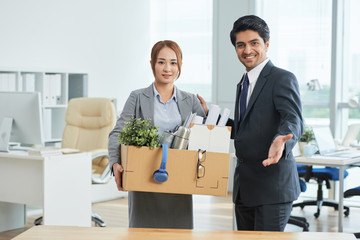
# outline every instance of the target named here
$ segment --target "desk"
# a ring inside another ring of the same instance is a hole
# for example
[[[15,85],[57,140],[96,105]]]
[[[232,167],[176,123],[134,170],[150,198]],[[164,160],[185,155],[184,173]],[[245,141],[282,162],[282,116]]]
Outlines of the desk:
[[[25,219],[25,209],[24,205],[28,204],[43,207],[44,225],[79,226],[91,226],[91,157],[90,153],[82,153],[43,157],[39,156],[30,156],[25,152],[0,153],[0,231],[4,231],[24,227]]]
[[[325,156],[315,155],[309,158],[305,157],[297,157],[296,159],[296,163],[298,164],[311,165],[317,165],[333,167],[338,167],[339,169],[339,200],[338,223],[338,231],[341,232],[343,231],[343,210],[339,210],[344,208],[343,207],[343,203],[344,183],[344,170],[348,168],[353,164],[355,164],[360,162],[360,158],[351,159],[347,159],[336,157],[331,157]]]
[[[311,239],[322,240],[352,240],[356,239],[353,234],[343,233],[311,232],[268,232],[246,231],[213,231],[191,230],[157,229],[142,229],[110,228],[109,227],[101,228],[69,227],[47,226],[36,226],[12,239],[17,240],[96,240],[100,239],[105,240],[123,239],[140,240],[166,240],[170,239],[179,240],[193,240],[197,239],[216,240],[220,239],[239,240],[253,240],[257,239],[266,240],[274,239],[281,240],[307,240]]]

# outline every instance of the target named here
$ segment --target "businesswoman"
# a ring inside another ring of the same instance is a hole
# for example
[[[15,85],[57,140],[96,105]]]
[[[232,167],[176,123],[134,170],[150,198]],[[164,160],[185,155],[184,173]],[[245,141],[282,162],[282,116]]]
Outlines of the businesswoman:
[[[123,170],[120,157],[120,146],[118,143],[118,135],[124,127],[124,123],[129,121],[132,116],[136,118],[146,119],[151,118],[151,124],[159,127],[159,134],[167,130],[173,131],[175,127],[182,124],[187,116],[190,112],[197,113],[197,115],[205,117],[205,113],[196,96],[190,93],[182,91],[174,85],[174,81],[178,79],[181,73],[182,59],[182,52],[179,46],[175,42],[168,40],[157,42],[152,49],[150,62],[155,80],[151,85],[146,88],[139,89],[132,92],[126,102],[123,110],[117,122],[115,127],[109,136],[109,148],[110,162],[118,189],[123,190],[121,186],[121,174]],[[136,228],[168,228],[189,229],[193,229],[193,215],[192,196],[183,194],[154,193],[150,192],[137,192],[133,191],[128,193],[129,213],[129,227]]]

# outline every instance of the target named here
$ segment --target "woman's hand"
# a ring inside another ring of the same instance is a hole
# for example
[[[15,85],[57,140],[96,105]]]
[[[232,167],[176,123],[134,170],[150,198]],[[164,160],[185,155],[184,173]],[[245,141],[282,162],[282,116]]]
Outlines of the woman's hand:
[[[202,107],[203,108],[206,115],[208,114],[208,108],[205,100],[198,94],[197,93],[197,98],[198,98]]]
[[[122,186],[122,174],[124,170],[122,166],[118,163],[114,163],[112,167],[113,167],[113,172],[115,177],[115,181],[118,189],[120,191],[125,191],[123,187]]]

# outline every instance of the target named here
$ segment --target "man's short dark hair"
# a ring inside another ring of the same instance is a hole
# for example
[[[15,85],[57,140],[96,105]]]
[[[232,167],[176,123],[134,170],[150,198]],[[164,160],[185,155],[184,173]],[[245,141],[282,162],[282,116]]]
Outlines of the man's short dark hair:
[[[264,20],[254,15],[248,15],[241,17],[237,20],[234,23],[232,31],[230,33],[230,38],[233,45],[235,46],[236,42],[236,34],[242,31],[251,30],[255,31],[258,33],[265,43],[269,40],[270,36],[270,31],[268,26]]]

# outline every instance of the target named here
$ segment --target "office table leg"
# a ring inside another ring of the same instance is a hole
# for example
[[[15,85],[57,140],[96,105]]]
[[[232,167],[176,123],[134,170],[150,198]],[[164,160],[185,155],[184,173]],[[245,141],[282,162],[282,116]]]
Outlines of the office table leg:
[[[345,168],[344,166],[340,166],[339,169],[339,201],[338,218],[338,232],[343,232],[343,216],[344,212],[343,207],[343,202],[344,184],[344,172]]]

